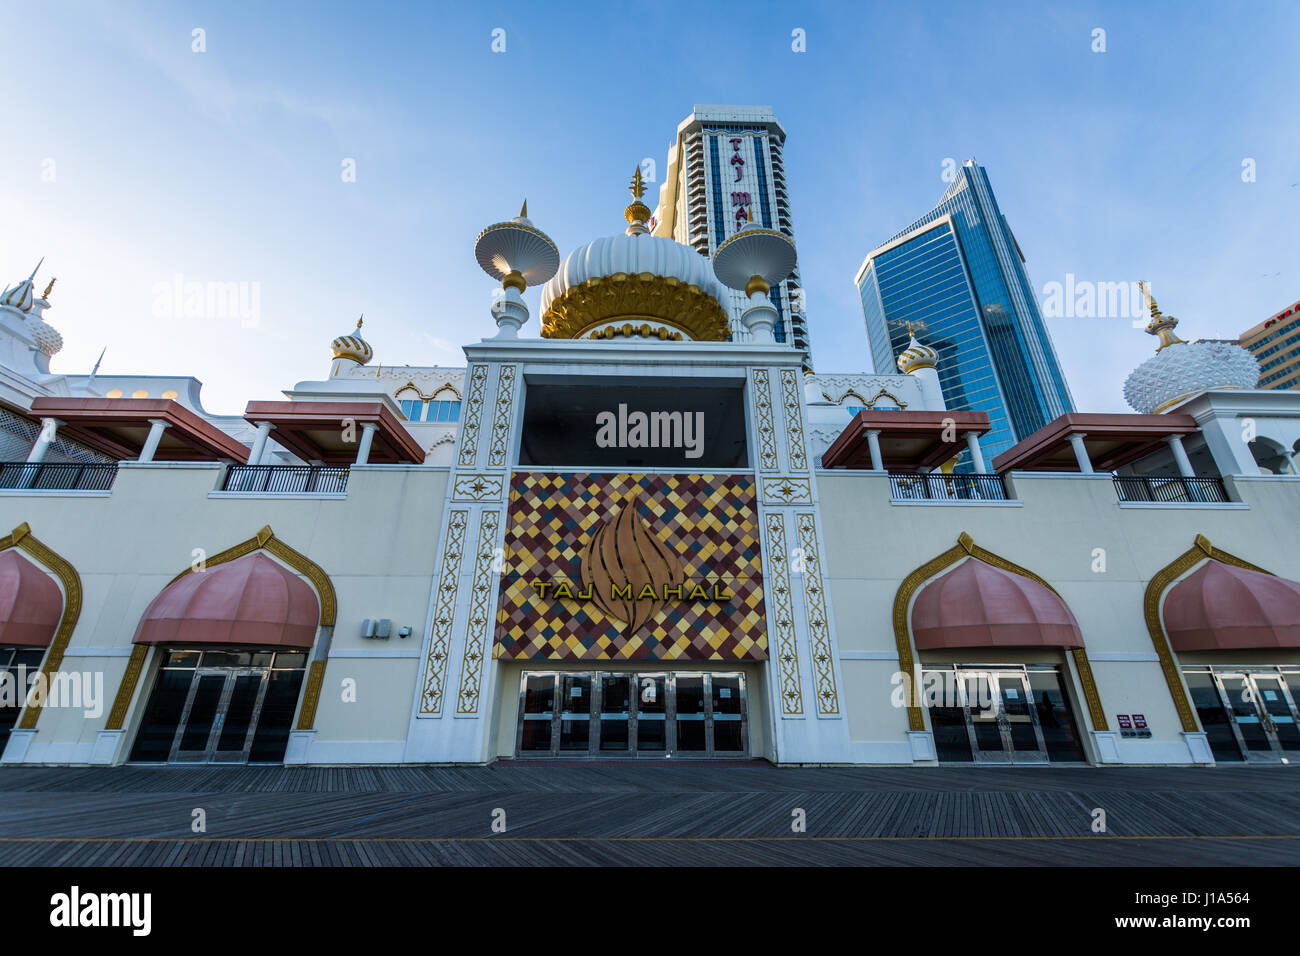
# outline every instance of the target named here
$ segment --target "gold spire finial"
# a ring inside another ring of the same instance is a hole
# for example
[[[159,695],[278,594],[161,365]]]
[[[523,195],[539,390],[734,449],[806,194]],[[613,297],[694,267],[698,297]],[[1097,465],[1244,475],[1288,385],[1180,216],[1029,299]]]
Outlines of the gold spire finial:
[[[523,202],[520,213],[519,214],[519,218],[527,219],[527,201],[526,198]]]
[[[52,277],[41,296],[42,299],[48,300],[53,287],[57,279]]]
[[[1178,319],[1171,315],[1166,315],[1161,312],[1154,297],[1151,293],[1149,285],[1145,280],[1140,280],[1139,285],[1149,309],[1151,317],[1146,326],[1146,333],[1159,336],[1160,344],[1157,348],[1157,353],[1166,347],[1175,344],[1187,344],[1173,332],[1178,323]]]
[[[1159,317],[1161,314],[1156,301],[1150,291],[1149,284],[1144,280],[1140,280],[1139,285],[1148,308],[1153,319]]]
[[[634,177],[629,187],[634,197],[634,201],[625,208],[624,216],[628,224],[627,235],[643,235],[651,232],[646,224],[652,215],[652,211],[640,200],[645,192],[645,185],[639,165],[635,169]]]
[[[362,327],[364,319],[364,313],[362,313],[359,318],[356,327],[359,331]]]
[[[908,320],[907,324],[907,328],[909,333],[909,337],[914,340],[915,339],[915,335],[912,322]]]

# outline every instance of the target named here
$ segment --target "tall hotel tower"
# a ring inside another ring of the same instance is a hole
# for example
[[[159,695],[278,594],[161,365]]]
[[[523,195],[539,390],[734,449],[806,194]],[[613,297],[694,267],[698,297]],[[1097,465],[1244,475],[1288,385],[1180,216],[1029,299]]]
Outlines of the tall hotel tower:
[[[897,357],[908,345],[912,333],[941,354],[937,367],[948,409],[987,412],[992,428],[982,441],[985,455],[990,459],[1063,414],[1075,409],[1024,266],[1024,258],[994,196],[985,169],[971,159],[961,166],[938,206],[867,255],[855,281],[861,296],[871,352],[877,373],[892,371]]]
[[[694,247],[702,256],[711,257],[718,246],[752,219],[794,239],[783,160],[784,129],[768,106],[696,105],[690,115],[679,124],[675,141],[669,148],[668,162],[653,223],[653,233]],[[774,330],[777,341],[790,343],[809,356],[809,339],[798,267],[789,277],[771,290],[771,299],[779,315]],[[745,298],[743,292],[730,291],[732,340],[743,341],[749,337],[739,320]]]

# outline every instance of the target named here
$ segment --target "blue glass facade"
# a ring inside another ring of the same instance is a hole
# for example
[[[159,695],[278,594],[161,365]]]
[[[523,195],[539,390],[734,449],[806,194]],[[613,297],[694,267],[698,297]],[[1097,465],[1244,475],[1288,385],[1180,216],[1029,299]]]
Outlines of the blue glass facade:
[[[965,163],[938,206],[887,242],[870,258],[858,281],[871,352],[877,371],[893,371],[896,357],[909,342],[908,322],[912,323],[918,338],[940,352],[939,375],[949,409],[987,411],[992,429],[981,442],[988,460],[1062,414],[1075,409],[1013,237],[995,201],[984,169],[973,162]]]

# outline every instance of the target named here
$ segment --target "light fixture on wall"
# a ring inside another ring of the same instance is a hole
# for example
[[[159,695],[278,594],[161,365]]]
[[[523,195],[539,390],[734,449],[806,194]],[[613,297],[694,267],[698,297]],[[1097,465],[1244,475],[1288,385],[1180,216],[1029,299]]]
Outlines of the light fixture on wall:
[[[390,635],[391,623],[391,619],[365,619],[362,623],[362,637],[369,639],[388,639]]]

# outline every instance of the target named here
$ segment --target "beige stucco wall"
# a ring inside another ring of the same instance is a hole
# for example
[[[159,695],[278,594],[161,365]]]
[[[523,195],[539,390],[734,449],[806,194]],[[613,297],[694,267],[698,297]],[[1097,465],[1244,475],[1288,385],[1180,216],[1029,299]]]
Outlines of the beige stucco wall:
[[[890,704],[891,678],[898,668],[892,622],[893,599],[905,577],[922,564],[955,545],[960,532],[968,532],[977,544],[1042,576],[1061,594],[1080,623],[1104,709],[1113,730],[1115,713],[1144,713],[1153,729],[1153,742],[1169,745],[1181,741],[1181,725],[1158,663],[1147,661],[1097,661],[1096,655],[1150,655],[1155,652],[1144,622],[1143,599],[1149,579],[1193,545],[1196,534],[1203,534],[1217,547],[1283,576],[1300,580],[1300,480],[1278,479],[1239,481],[1233,486],[1246,507],[1121,507],[1108,477],[1013,475],[1009,482],[1019,505],[901,504],[890,502],[888,478],[879,475],[828,471],[817,474],[827,556],[826,568],[841,652],[851,738],[866,741],[905,741],[907,716]],[[1293,662],[1295,655],[1268,655],[1272,664]],[[1104,552],[1105,571],[1094,570],[1097,548]],[[889,659],[852,659],[854,652]],[[1081,721],[1087,727],[1086,710],[1079,708]],[[1071,680],[1078,695],[1077,674]]]
[[[121,467],[110,496],[36,493],[0,496],[0,527],[7,531],[26,521],[34,535],[76,567],[83,587],[83,608],[66,653],[63,670],[103,670],[106,700],[98,718],[85,718],[80,710],[45,709],[32,745],[53,744],[70,760],[103,729],[130,652],[132,636],[146,607],[166,584],[194,561],[196,548],[211,556],[252,537],[268,524],[277,538],[317,563],[330,577],[337,595],[337,619],[316,720],[317,740],[404,741],[407,730],[447,483],[446,469],[376,466],[353,469],[345,497],[266,496],[230,497],[217,493],[220,466],[130,465]],[[151,683],[152,659],[138,686],[127,720],[124,747],[129,747]],[[364,618],[391,618],[393,635],[386,641],[360,637]],[[343,703],[340,682],[347,676],[356,680],[358,701]],[[412,636],[401,640],[395,633],[403,625],[412,627]]]

